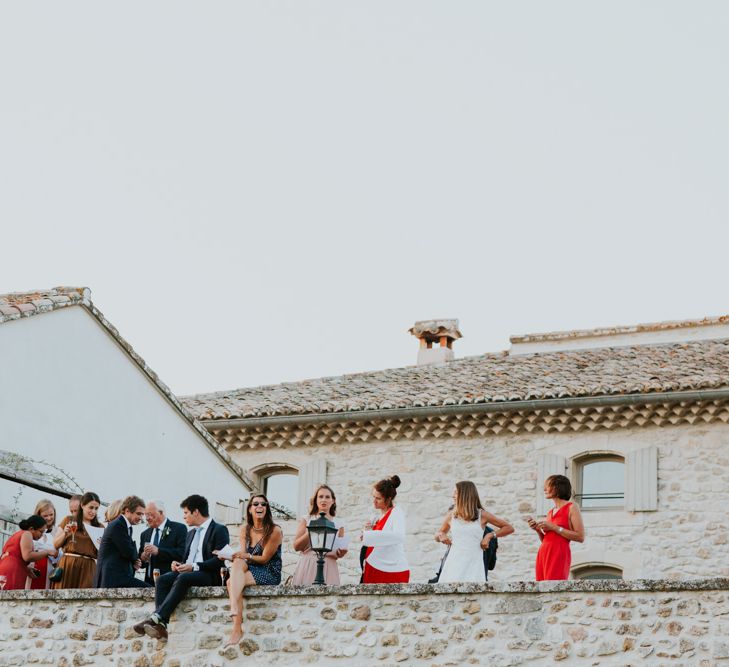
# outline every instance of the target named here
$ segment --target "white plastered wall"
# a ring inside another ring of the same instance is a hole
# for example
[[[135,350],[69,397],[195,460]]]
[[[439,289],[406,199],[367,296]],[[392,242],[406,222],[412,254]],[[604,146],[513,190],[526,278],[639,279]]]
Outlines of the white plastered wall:
[[[158,497],[167,503],[170,517],[180,516],[179,501],[193,492],[205,495],[213,508],[216,501],[235,506],[247,493],[246,488],[209,447],[201,437],[89,313],[76,306],[1,324],[0,329],[0,448],[57,464],[72,475],[85,490],[96,491],[106,502],[134,493],[145,498]],[[0,497],[0,504],[10,505],[9,499]]]

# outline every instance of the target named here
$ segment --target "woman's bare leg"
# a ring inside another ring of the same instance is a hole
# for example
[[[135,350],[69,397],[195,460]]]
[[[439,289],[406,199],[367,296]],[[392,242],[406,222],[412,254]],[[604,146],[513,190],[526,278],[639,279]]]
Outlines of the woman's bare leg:
[[[243,591],[247,585],[255,585],[255,581],[248,570],[247,563],[241,559],[235,559],[231,568],[231,574],[228,584],[228,588],[232,621],[233,625],[229,639],[226,645],[237,645],[242,638],[243,634],[242,624],[243,602]]]

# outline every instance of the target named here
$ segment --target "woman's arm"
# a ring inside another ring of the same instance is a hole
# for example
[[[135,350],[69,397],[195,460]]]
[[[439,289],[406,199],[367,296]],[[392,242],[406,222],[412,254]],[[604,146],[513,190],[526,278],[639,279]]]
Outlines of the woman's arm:
[[[568,517],[569,525],[569,529],[565,529],[550,521],[543,521],[538,524],[540,529],[543,533],[550,532],[555,532],[569,541],[584,542],[585,534],[584,526],[579,508],[572,502]]]
[[[585,530],[583,520],[578,506],[574,503],[570,506],[569,519],[570,530],[563,530],[562,536],[572,541],[583,543],[585,538]]]
[[[66,519],[64,518],[61,525],[60,524],[53,539],[53,544],[56,549],[61,548],[65,544],[69,537],[70,533],[70,528],[67,527]]]
[[[540,529],[539,524],[533,517],[527,517],[527,522],[531,529],[535,531],[541,542],[544,538],[544,532]]]
[[[480,543],[483,550],[487,549],[492,539],[498,538],[502,538],[513,533],[515,529],[508,522],[482,509],[481,514],[481,526],[484,530],[487,524],[492,524],[497,529],[492,532],[487,533]]]
[[[20,550],[22,559],[27,563],[37,561],[47,557],[48,552],[44,551],[36,551],[33,547],[33,539],[29,532],[24,532],[20,540]]]
[[[515,532],[513,526],[506,521],[482,509],[481,516],[481,522],[482,528],[485,528],[486,524],[490,524],[496,527],[496,530],[492,533],[490,533],[493,537],[502,538]]]
[[[434,540],[447,545],[451,545],[451,541],[448,537],[448,533],[450,532],[450,527],[452,516],[452,512],[449,511],[445,516],[441,526],[439,530],[436,534]]]
[[[260,565],[265,564],[273,557],[283,540],[283,534],[280,527],[276,526],[271,536],[265,546],[261,555],[255,556],[250,556],[246,559],[248,562]]]
[[[404,543],[405,539],[406,524],[404,512],[396,507],[392,511],[383,529],[378,531],[368,530],[363,532],[363,545],[370,547],[389,546]]]
[[[297,530],[293,542],[293,547],[295,551],[305,551],[309,546],[309,537],[307,529],[307,520],[303,517],[297,526]]]

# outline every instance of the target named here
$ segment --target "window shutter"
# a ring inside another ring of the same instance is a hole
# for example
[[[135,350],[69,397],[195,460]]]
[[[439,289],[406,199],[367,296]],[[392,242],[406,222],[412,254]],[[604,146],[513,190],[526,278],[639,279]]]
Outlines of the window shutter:
[[[548,500],[544,498],[543,486],[544,482],[549,476],[557,474],[564,475],[566,471],[566,459],[562,456],[550,454],[539,454],[537,461],[537,468],[536,511],[538,516],[544,516],[552,506],[552,501]]]
[[[657,511],[657,489],[658,483],[657,448],[653,445],[626,454],[625,460],[626,464],[625,505],[625,511]]]
[[[306,463],[299,468],[298,483],[298,513],[300,517],[307,516],[310,508],[310,500],[316,486],[322,483],[326,483],[326,459],[316,459]]]

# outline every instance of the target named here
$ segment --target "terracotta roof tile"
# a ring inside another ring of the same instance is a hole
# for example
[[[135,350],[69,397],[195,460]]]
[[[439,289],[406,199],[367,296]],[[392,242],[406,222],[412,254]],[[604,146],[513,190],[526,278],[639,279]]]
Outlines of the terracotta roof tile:
[[[729,340],[707,340],[671,344],[593,349],[510,356],[506,352],[459,359],[441,366],[416,366],[205,394],[184,397],[180,400],[200,420],[226,419],[309,414],[461,404],[474,404],[539,399],[695,390],[729,386]]]

